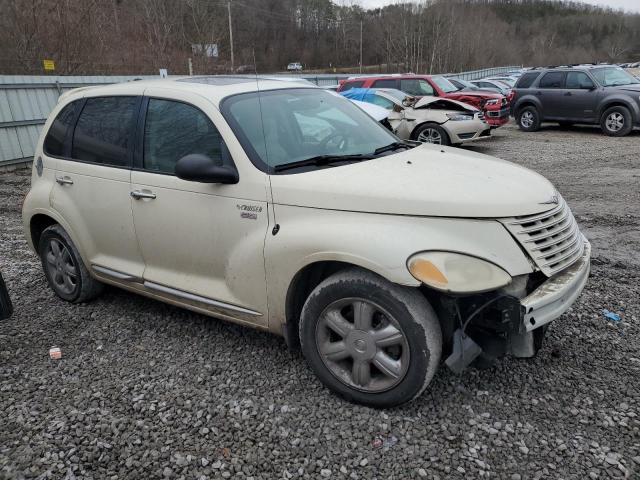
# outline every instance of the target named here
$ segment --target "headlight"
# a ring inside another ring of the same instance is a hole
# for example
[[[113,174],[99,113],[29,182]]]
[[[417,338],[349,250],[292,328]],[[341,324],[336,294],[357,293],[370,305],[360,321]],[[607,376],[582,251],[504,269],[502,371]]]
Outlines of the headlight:
[[[499,267],[487,261],[467,255],[450,252],[433,251],[419,253],[410,257],[407,263],[408,268],[413,277],[427,285],[441,291],[460,293],[475,293],[493,290],[504,286],[512,282],[509,274]]]
[[[455,121],[459,121],[472,120],[473,116],[472,115],[458,114],[448,114],[446,115],[450,120]]]
[[[486,102],[485,105],[494,105],[499,103],[499,100],[495,99],[491,99]]]

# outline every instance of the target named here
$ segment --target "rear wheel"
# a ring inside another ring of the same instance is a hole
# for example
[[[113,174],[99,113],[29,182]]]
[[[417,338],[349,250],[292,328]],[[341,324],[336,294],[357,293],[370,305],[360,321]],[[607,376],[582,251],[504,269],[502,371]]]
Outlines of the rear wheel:
[[[325,386],[348,400],[375,407],[390,407],[406,402],[420,395],[432,378],[439,364],[442,345],[442,335],[436,315],[428,302],[419,291],[391,283],[372,273],[357,269],[341,271],[323,281],[308,297],[301,314],[300,337],[302,350],[310,366]]]
[[[618,137],[627,135],[633,129],[632,118],[629,109],[623,106],[614,106],[607,109],[603,114],[600,121],[600,125],[603,132],[604,133],[609,136],[614,136]]]
[[[524,131],[531,132],[537,131],[540,127],[541,122],[539,112],[534,106],[528,106],[523,108],[518,112],[517,117],[517,122],[520,129]]]
[[[103,284],[92,278],[84,264],[78,251],[68,234],[60,225],[56,224],[45,229],[40,237],[39,246],[39,252],[45,275],[50,286],[59,297],[70,302],[79,303],[93,299],[103,291]]]
[[[450,139],[447,133],[443,128],[436,124],[427,123],[418,127],[414,133],[414,139],[423,143],[429,143],[447,146],[451,144]]]

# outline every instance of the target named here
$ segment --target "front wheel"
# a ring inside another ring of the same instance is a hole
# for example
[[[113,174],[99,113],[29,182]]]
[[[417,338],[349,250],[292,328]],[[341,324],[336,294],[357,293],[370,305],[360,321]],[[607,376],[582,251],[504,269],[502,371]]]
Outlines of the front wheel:
[[[607,109],[602,115],[600,123],[602,131],[607,135],[618,137],[627,135],[632,129],[632,117],[629,109],[623,106],[614,106]]]
[[[447,133],[443,128],[436,124],[424,124],[417,128],[413,135],[416,140],[423,143],[429,143],[447,146],[450,145],[450,139]]]
[[[418,290],[396,285],[372,273],[358,269],[349,269],[331,276],[315,288],[306,301],[301,314],[300,337],[302,350],[312,370],[327,387],[348,400],[374,407],[389,407],[401,404],[419,396],[430,382],[439,364],[442,346],[442,334],[437,318],[430,304]]]

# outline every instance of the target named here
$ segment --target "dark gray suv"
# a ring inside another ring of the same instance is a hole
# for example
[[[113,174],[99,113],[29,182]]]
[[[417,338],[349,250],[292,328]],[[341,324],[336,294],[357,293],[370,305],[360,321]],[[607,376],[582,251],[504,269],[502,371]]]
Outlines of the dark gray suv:
[[[562,67],[536,68],[522,75],[514,87],[515,95],[512,102],[512,111],[520,128],[525,131],[537,131],[542,121],[558,122],[561,126],[568,126],[575,123],[588,124],[599,124],[604,133],[611,136],[625,136],[636,126],[640,126],[640,81],[619,67],[610,65],[578,65]]]

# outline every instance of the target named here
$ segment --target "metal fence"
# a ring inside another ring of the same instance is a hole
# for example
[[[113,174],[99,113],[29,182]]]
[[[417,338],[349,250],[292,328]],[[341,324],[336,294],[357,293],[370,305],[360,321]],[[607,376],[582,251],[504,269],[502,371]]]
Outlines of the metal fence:
[[[35,76],[0,75],[0,167],[28,162],[32,160],[42,125],[56,104],[60,95],[67,90],[84,86],[107,84],[129,81],[136,79],[156,79],[156,76]],[[308,80],[320,86],[329,86],[338,84],[340,80],[361,75],[355,74],[307,74],[301,73],[294,76]],[[504,73],[521,67],[515,66],[506,66],[445,75],[467,79],[474,79]],[[375,75],[369,73],[365,76]]]

